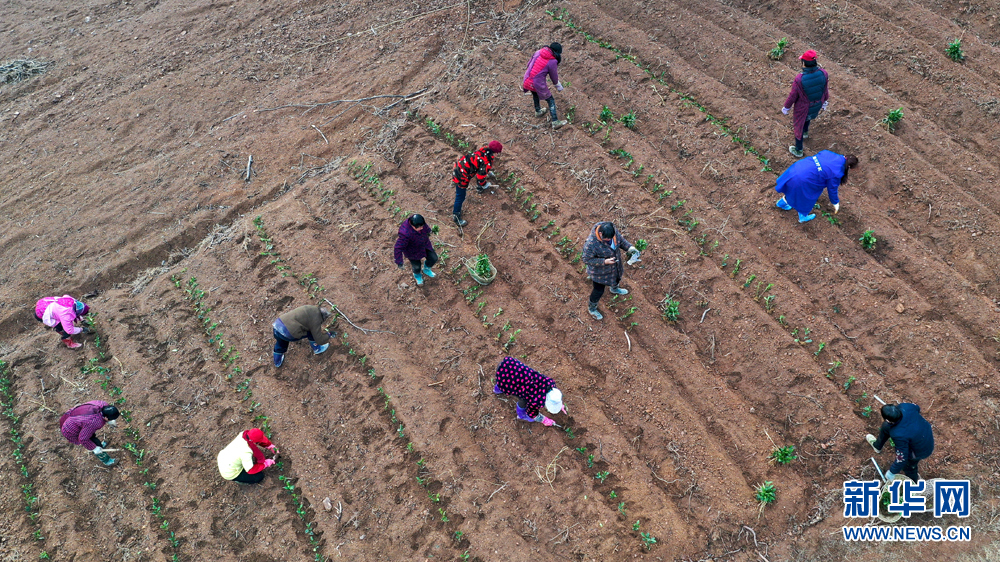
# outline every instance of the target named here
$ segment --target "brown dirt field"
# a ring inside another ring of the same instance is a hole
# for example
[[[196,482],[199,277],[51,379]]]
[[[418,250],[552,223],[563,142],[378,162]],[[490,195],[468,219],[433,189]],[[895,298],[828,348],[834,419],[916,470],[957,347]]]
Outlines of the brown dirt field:
[[[0,145],[4,174],[0,197],[0,355],[12,381],[1,422],[0,562],[50,559],[79,561],[492,560],[996,560],[1000,480],[1000,278],[1000,157],[1000,59],[996,9],[972,2],[632,2],[377,3],[149,1],[75,2],[4,2],[0,59],[29,58],[53,62],[47,73],[0,87]],[[864,433],[878,431],[875,396],[918,403],[935,428],[936,453],[921,465],[922,476],[973,480],[971,518],[913,516],[914,524],[970,525],[972,543],[853,545],[841,539],[842,501],[843,480],[874,477]],[[774,207],[774,175],[790,165],[791,121],[779,112],[805,48],[815,48],[831,77],[831,108],[814,123],[805,149],[857,154],[862,162],[841,191],[843,215],[802,225]],[[592,223],[607,219],[651,246],[626,274],[627,300],[602,300],[602,323],[585,313],[589,282],[574,259]],[[494,366],[509,353],[553,377],[565,393],[571,432],[516,421],[511,400],[491,393]],[[280,371],[270,363],[270,323],[282,310],[330,298],[362,331],[339,319],[337,341],[321,357],[294,343]],[[129,417],[105,433],[120,463],[108,470],[57,432],[60,412],[91,399],[118,400]],[[221,481],[214,457],[241,429],[268,424],[283,461],[255,488]],[[500,186],[466,201],[464,232],[450,223],[451,169],[460,139],[479,146],[494,138],[506,146],[496,165]],[[535,49],[554,40],[564,44],[559,116],[572,112],[574,124],[553,133],[519,90],[523,66]],[[407,212],[420,212],[441,229],[433,239],[449,257],[422,289],[392,263],[396,228]],[[37,297],[82,294],[98,314],[98,330],[79,351],[66,349],[31,316]],[[500,271],[492,285],[476,288],[461,263],[485,250]],[[617,115],[636,111],[636,129],[596,124],[604,104]],[[752,487],[773,480],[779,500],[759,513]],[[786,467],[768,464],[772,446],[795,445],[799,459]],[[961,35],[967,59],[960,65],[944,56],[945,44]],[[875,124],[897,106],[906,116],[892,135]],[[680,302],[680,321],[666,322],[661,305],[668,295]],[[781,62],[765,56],[781,36],[792,43]],[[867,253],[857,240],[869,228],[880,241]],[[659,541],[646,552],[632,522]],[[249,154],[255,159],[251,181],[242,179]],[[610,151],[630,152],[630,166]]]

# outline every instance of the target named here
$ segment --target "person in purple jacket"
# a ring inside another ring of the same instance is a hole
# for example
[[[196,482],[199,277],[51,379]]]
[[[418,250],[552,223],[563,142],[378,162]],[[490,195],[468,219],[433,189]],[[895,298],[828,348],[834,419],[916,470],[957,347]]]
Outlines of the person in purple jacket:
[[[116,425],[116,420],[120,415],[117,408],[103,401],[92,401],[77,406],[64,413],[59,420],[61,434],[71,443],[81,445],[86,449],[92,451],[105,466],[112,466],[116,462],[103,450],[108,444],[96,438],[96,431],[100,429],[106,424]]]
[[[803,71],[795,78],[790,92],[782,109],[782,113],[787,115],[790,109],[794,109],[794,130],[796,142],[795,146],[789,146],[790,153],[798,158],[804,157],[803,139],[808,137],[809,122],[818,116],[819,112],[826,109],[829,96],[827,71],[818,67],[817,58],[817,52],[813,50],[808,50],[799,57],[803,64]]]
[[[515,407],[518,419],[530,422],[541,422],[546,426],[556,425],[555,421],[539,412],[543,404],[549,415],[556,415],[560,413],[567,413],[562,400],[562,393],[556,386],[554,380],[525,365],[520,361],[512,357],[505,357],[496,370],[495,394],[508,394],[518,397],[518,401]]]
[[[816,215],[811,212],[823,191],[827,191],[830,203],[834,206],[834,215],[839,211],[840,203],[838,189],[840,185],[848,180],[848,172],[858,164],[858,159],[853,155],[843,156],[828,150],[824,150],[811,157],[798,160],[777,178],[775,190],[783,195],[775,204],[780,210],[797,210],[799,222],[803,223],[813,220]]]
[[[437,277],[431,269],[438,261],[438,257],[430,240],[431,229],[420,214],[414,214],[402,222],[398,231],[398,237],[394,247],[394,259],[399,269],[403,268],[403,257],[407,258],[410,262],[417,286],[423,286],[423,276],[430,278]],[[422,265],[421,260],[425,260]]]
[[[559,81],[557,67],[561,61],[562,45],[554,41],[549,46],[543,47],[535,52],[529,61],[524,76],[522,87],[525,93],[531,92],[533,99],[536,117],[545,116],[545,112],[540,105],[540,100],[544,99],[547,103],[553,129],[558,129],[567,124],[567,120],[558,120],[555,102],[546,82],[547,76],[552,82],[558,91],[562,91],[563,87]]]

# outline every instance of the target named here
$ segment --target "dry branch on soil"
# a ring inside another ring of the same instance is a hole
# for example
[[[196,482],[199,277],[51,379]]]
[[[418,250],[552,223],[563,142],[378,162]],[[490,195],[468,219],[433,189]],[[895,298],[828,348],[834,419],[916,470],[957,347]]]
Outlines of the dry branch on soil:
[[[52,63],[48,62],[44,62],[28,59],[16,59],[0,65],[0,83],[4,84],[13,83],[24,80],[33,76],[44,73]]]
[[[561,453],[568,449],[565,445],[555,456],[551,462],[546,467],[536,466],[535,469],[536,474],[542,482],[547,483],[554,490],[552,484],[557,474],[558,465],[557,464],[557,460]]]

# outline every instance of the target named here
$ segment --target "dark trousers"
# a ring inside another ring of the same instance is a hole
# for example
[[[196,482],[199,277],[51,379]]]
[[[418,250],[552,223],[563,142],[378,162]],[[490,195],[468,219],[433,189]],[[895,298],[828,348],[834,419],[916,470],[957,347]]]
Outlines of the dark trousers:
[[[914,481],[919,481],[918,468],[919,459],[915,458],[911,451],[910,458],[905,461],[902,473]],[[889,431],[891,426],[888,422],[884,422],[880,428],[879,435],[873,447],[881,450],[890,437]]]
[[[552,122],[557,120],[557,112],[554,97],[551,96],[545,100],[547,103]],[[536,92],[532,92],[534,107],[536,112],[541,110],[540,99]]]
[[[456,191],[454,204],[453,209],[453,215],[460,216],[462,211],[462,207],[466,198],[467,190],[467,186],[462,186],[456,183]]]
[[[288,344],[293,341],[298,341],[304,338],[292,339],[287,339],[276,330],[273,330],[273,335],[276,341],[274,348],[274,353],[283,354],[287,352]],[[315,342],[314,338],[310,332],[306,332],[306,337],[311,343]]]
[[[92,435],[90,439],[89,439],[95,446],[99,447],[103,447],[101,440],[96,437],[96,435]]]
[[[796,142],[795,146],[797,151],[803,151],[803,138],[801,137],[796,138]],[[806,120],[805,124],[803,128],[803,137],[807,133],[810,125],[810,120]]]
[[[438,256],[435,250],[429,249],[425,257],[425,262],[423,266],[429,269],[433,267],[438,261]],[[414,274],[420,273],[422,267],[421,260],[417,260],[409,259]]]
[[[62,339],[70,338],[70,336],[63,328],[61,323],[58,323],[53,329],[59,334]],[[43,322],[42,318],[36,315],[36,319],[40,322]],[[50,328],[47,325],[46,328]]]
[[[265,475],[263,470],[254,474],[249,474],[243,469],[240,474],[236,478],[232,479],[237,482],[251,484],[255,484],[261,482],[264,478]]]
[[[594,280],[592,292],[589,298],[589,302],[596,305],[602,297],[606,290],[606,286],[595,281]]]

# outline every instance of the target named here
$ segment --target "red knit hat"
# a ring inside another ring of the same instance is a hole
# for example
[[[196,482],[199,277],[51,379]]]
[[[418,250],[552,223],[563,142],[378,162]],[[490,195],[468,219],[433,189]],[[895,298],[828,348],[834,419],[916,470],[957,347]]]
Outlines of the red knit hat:
[[[501,154],[503,147],[499,141],[493,140],[488,144],[488,148],[495,154]]]
[[[808,50],[802,54],[799,58],[804,61],[813,61],[817,59],[818,53],[814,50]]]
[[[269,444],[270,442],[265,435],[263,431],[257,428],[253,428],[245,432],[245,438],[249,441],[255,443]]]

